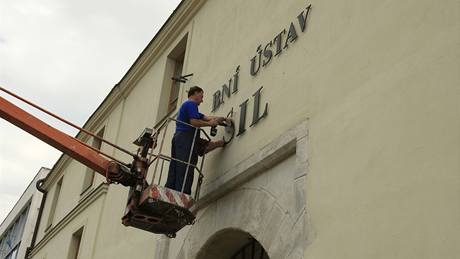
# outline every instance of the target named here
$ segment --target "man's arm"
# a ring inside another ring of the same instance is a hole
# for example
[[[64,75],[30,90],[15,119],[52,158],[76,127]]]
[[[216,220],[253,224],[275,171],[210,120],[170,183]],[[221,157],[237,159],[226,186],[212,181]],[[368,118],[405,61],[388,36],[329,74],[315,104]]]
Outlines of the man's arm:
[[[204,119],[190,119],[190,124],[194,126],[195,127],[203,127],[210,126],[208,127],[216,126],[220,123],[219,122],[217,119],[209,118],[206,120],[207,117],[206,116],[202,118]]]
[[[212,116],[210,116],[204,115],[203,120],[208,121],[214,119],[220,121],[224,121],[225,119],[224,117]]]

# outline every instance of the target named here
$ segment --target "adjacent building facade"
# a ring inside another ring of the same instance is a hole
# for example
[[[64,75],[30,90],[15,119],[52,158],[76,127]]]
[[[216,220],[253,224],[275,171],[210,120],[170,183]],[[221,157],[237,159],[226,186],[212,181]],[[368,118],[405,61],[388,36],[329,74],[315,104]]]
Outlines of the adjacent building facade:
[[[451,0],[436,4],[431,1],[300,1],[186,0],[181,3],[122,79],[112,90],[83,127],[127,149],[136,150],[132,143],[146,127],[158,127],[166,118],[176,116],[179,105],[187,98],[186,89],[197,84],[206,91],[200,112],[212,115],[231,116],[235,122],[235,136],[226,148],[207,155],[203,171],[205,176],[195,224],[182,229],[174,239],[123,226],[120,219],[124,213],[129,190],[119,185],[107,185],[104,178],[64,155],[60,158],[43,184],[47,197],[37,234],[37,241],[29,256],[34,259],[137,258],[141,259],[312,258],[457,258],[459,253],[460,209],[460,110],[459,101],[460,35],[459,2]],[[131,157],[79,133],[79,138],[123,161],[130,162]],[[170,126],[166,135],[165,154],[169,153],[171,137],[174,129]],[[184,84],[170,78],[194,73]]]
[[[50,170],[47,168],[41,168],[15,205],[11,211],[0,225],[0,259],[8,259],[25,258],[26,252],[29,246],[31,246],[34,238],[35,227],[39,216],[39,210],[42,203],[43,194],[37,190],[36,185],[39,180],[45,178]]]

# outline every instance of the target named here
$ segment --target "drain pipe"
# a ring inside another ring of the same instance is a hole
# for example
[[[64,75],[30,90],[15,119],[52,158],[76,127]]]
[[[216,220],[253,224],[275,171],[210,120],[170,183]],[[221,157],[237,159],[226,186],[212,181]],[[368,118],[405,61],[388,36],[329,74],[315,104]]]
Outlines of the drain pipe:
[[[37,190],[43,194],[41,201],[41,202],[38,215],[36,220],[33,234],[31,242],[31,246],[27,247],[25,255],[25,259],[29,258],[30,251],[31,252],[35,245],[36,240],[41,219],[46,199],[47,194],[46,190],[42,188],[42,186],[46,178],[44,178],[37,181],[36,186]]]

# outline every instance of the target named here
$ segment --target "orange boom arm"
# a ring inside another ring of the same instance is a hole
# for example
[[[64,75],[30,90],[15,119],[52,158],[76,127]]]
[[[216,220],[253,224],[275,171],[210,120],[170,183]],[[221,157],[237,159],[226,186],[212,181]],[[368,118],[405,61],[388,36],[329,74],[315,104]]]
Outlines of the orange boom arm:
[[[110,161],[102,156],[97,152],[84,145],[81,141],[62,132],[54,128],[0,96],[0,117],[13,124],[25,131],[66,154],[90,168],[94,170],[105,177],[108,176],[114,180],[123,184],[124,185],[132,185],[128,181],[126,173],[124,166],[114,162]]]

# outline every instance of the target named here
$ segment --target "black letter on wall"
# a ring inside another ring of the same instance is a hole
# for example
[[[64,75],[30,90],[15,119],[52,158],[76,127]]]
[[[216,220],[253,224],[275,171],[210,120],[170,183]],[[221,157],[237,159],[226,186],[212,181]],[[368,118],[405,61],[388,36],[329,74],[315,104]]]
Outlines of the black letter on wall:
[[[259,115],[260,97],[263,86],[259,88],[253,96],[254,96],[254,103],[253,116],[253,120],[250,126],[252,127],[254,125],[258,123],[258,121],[267,115],[268,111],[267,112],[268,107],[268,103],[266,103],[264,111],[262,115]]]
[[[294,23],[291,23],[287,36],[285,43],[284,48],[287,48],[288,46],[288,42],[290,41],[291,43],[296,40],[298,36],[295,28]]]
[[[229,85],[227,86],[226,84],[222,85],[222,99],[221,103],[224,103],[224,96],[227,96],[227,98],[230,98],[230,93],[231,95],[230,88],[232,81],[232,79],[229,80]]]
[[[309,12],[311,8],[311,4],[307,7],[307,11],[304,17],[304,11],[303,11],[299,14],[297,18],[298,18],[299,24],[302,32],[304,32],[306,25]]]
[[[221,93],[219,89],[218,91],[216,91],[213,95],[213,107],[212,112],[216,111],[219,107],[220,106],[222,101],[221,97]]]
[[[239,136],[244,133],[246,129],[245,130],[246,115],[248,99],[247,99],[241,104],[240,105],[240,113],[239,124],[239,128],[237,136]]]

